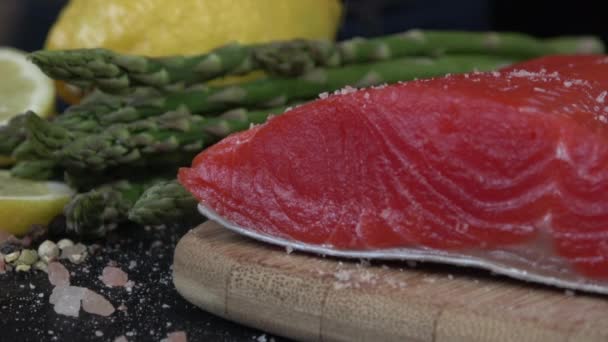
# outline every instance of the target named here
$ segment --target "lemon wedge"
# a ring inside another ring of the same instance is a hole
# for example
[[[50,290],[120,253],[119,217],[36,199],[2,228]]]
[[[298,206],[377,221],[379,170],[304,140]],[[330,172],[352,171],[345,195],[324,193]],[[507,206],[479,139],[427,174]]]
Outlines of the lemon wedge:
[[[35,181],[12,177],[8,171],[4,170],[0,170],[0,230],[16,235],[21,235],[27,232],[32,224],[38,224],[47,225],[54,217],[62,212],[63,208],[74,194],[73,190],[63,183],[47,181]]]
[[[0,47],[0,125],[5,125],[14,116],[30,109],[42,117],[47,117],[53,113],[55,97],[54,85],[51,79],[46,76],[40,69],[28,60],[24,52],[10,48]]]

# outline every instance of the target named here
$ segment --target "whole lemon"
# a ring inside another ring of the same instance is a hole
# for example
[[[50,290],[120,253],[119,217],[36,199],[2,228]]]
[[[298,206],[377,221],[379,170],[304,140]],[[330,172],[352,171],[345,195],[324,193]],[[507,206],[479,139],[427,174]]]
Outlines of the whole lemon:
[[[296,38],[325,39],[334,39],[340,20],[342,8],[339,0],[183,0],[179,1],[153,0],[72,0],[63,10],[58,20],[52,28],[46,42],[46,49],[65,49],[102,47],[123,53],[154,56],[198,54],[232,41],[243,43],[255,43]]]

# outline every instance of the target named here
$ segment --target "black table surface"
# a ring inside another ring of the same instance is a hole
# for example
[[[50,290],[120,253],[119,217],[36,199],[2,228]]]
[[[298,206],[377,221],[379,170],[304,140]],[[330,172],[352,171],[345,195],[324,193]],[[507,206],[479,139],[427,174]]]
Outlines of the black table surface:
[[[0,273],[0,342],[11,341],[112,341],[123,334],[130,341],[159,341],[173,331],[185,331],[189,341],[287,341],[270,334],[228,321],[199,309],[182,298],[173,285],[171,267],[175,245],[191,227],[173,227],[161,229],[154,228],[148,229],[133,226],[121,228],[106,239],[95,241],[102,247],[79,266],[65,260],[61,262],[71,271],[71,285],[86,287],[103,295],[117,308],[122,304],[128,308],[124,311],[117,310],[109,317],[98,316],[81,311],[78,318],[65,316],[56,313],[48,300],[53,288],[46,273],[40,271]],[[135,285],[130,293],[124,288],[108,288],[98,279],[103,269],[112,260],[129,275],[129,279],[134,281]]]

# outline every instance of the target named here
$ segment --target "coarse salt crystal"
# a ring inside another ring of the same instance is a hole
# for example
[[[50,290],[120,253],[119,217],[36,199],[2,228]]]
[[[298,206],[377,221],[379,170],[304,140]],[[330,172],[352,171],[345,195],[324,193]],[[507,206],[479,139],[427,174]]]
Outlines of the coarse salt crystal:
[[[356,92],[357,90],[357,89],[351,86],[348,85],[343,88],[337,91],[336,93],[343,95],[344,95]]]
[[[59,286],[54,288],[50,297],[49,298],[49,302],[54,305],[54,310],[56,313],[68,316],[78,317],[79,315],[81,301],[84,295],[86,289],[81,287],[69,286]]]
[[[161,340],[161,342],[187,342],[187,336],[185,332],[183,331],[177,331],[175,332],[169,333],[166,338]]]
[[[84,294],[82,301],[82,307],[85,312],[102,316],[110,316],[115,310],[114,306],[103,296],[91,290],[87,289]]]
[[[116,286],[120,286],[124,287],[128,281],[128,275],[123,271],[119,267],[107,266],[102,271],[101,281],[107,286],[111,287]]]
[[[56,262],[49,263],[47,268],[48,278],[50,283],[55,286],[66,286],[70,285],[70,275],[68,271],[60,262]]]
[[[604,103],[605,99],[605,98],[608,93],[607,91],[603,91],[597,96],[596,101],[600,103]]]
[[[122,335],[118,337],[113,341],[116,342],[128,342],[127,338],[123,335]]]

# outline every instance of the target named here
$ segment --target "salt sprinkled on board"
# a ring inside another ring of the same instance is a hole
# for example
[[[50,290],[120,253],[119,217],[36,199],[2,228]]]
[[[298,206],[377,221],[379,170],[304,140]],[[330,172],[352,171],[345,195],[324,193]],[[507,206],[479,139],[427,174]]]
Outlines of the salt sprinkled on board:
[[[426,277],[422,279],[424,282],[429,283],[435,283],[436,281],[436,279],[432,277]]]
[[[48,264],[47,270],[49,281],[52,285],[57,286],[66,286],[70,285],[70,275],[68,271],[61,263],[57,262],[52,262]]]
[[[128,275],[123,271],[119,267],[107,266],[103,270],[100,279],[105,285],[110,287],[117,286],[123,287],[127,284],[128,280]]]
[[[104,335],[102,331],[98,330],[95,331],[95,336],[100,337],[102,337]]]
[[[115,310],[114,306],[103,296],[91,290],[86,289],[82,301],[82,307],[85,312],[102,316],[110,316]]]
[[[351,278],[352,271],[344,270],[340,270],[334,274],[335,277],[338,281],[345,282],[349,281]]]
[[[113,341],[116,342],[128,342],[127,338],[123,335],[122,335],[118,337]]]
[[[293,247],[289,246],[286,246],[285,249],[287,254],[291,254],[293,251]]]

